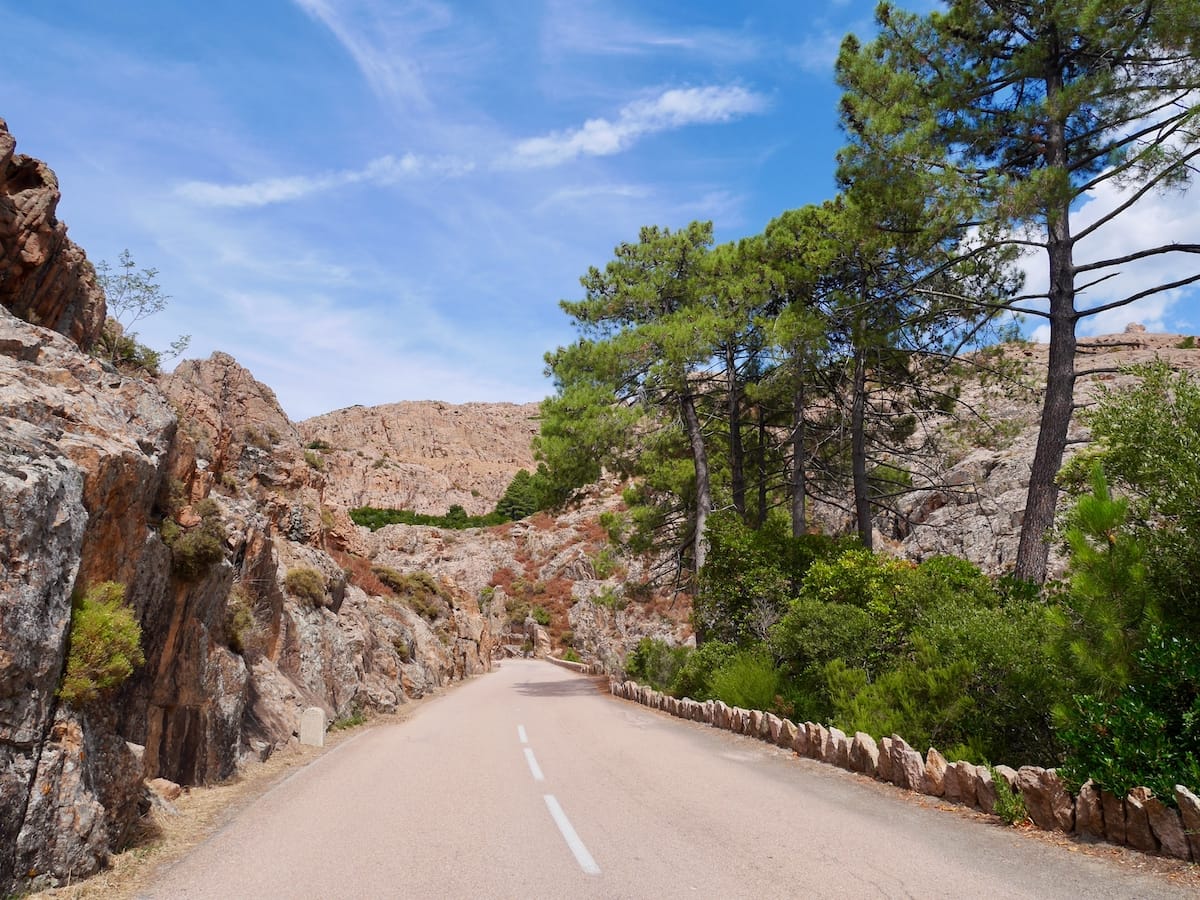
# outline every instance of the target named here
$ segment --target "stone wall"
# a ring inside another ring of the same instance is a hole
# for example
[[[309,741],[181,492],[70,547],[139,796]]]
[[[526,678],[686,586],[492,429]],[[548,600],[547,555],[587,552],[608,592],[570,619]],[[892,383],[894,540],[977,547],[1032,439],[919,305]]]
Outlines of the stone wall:
[[[1200,862],[1200,799],[1181,784],[1175,787],[1176,810],[1145,788],[1136,788],[1126,798],[1115,797],[1088,781],[1073,796],[1055,770],[1025,765],[1017,770],[1001,765],[990,769],[963,761],[949,762],[939,751],[930,747],[924,756],[896,734],[878,741],[861,731],[851,736],[833,727],[810,722],[798,723],[761,711],[730,707],[719,701],[699,701],[675,698],[638,683],[610,678],[611,694],[673,715],[768,742],[809,758],[929,796],[990,813],[994,812],[999,791],[1020,793],[1031,821],[1042,830],[1063,832],[1175,858]],[[999,775],[999,783],[992,778],[992,770]]]

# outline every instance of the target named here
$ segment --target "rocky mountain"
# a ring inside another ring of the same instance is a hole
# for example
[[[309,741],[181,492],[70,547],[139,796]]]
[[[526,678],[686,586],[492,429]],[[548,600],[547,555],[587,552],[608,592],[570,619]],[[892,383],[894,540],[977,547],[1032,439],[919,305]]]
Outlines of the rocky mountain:
[[[472,403],[457,405],[428,401],[398,403],[368,408],[356,406],[306,420],[297,426],[304,442],[319,450],[326,477],[325,503],[347,509],[362,506],[405,509],[427,514],[443,514],[453,505],[460,505],[470,514],[490,513],[518,470],[536,468],[530,440],[538,432],[538,404]]]

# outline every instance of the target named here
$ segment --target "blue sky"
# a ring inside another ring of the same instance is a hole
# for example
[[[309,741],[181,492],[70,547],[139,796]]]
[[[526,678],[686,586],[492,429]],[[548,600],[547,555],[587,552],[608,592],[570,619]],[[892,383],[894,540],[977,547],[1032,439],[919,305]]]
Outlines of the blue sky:
[[[0,110],[22,151],[48,161],[64,191],[59,215],[93,260],[113,260],[127,247],[140,265],[155,267],[172,303],[168,311],[139,325],[143,341],[164,348],[180,332],[193,335],[189,357],[228,351],[276,391],[287,413],[298,419],[343,406],[411,399],[528,401],[548,394],[541,355],[574,336],[556,301],[580,297],[579,276],[648,223],[679,227],[694,219],[713,219],[719,241],[756,233],[783,210],[833,196],[833,156],[840,143],[831,63],[844,33],[869,31],[872,2],[664,2],[360,0],[214,0],[201,4],[68,0],[28,5],[1,0],[6,34],[0,65]],[[1146,228],[1194,240],[1200,225],[1195,198],[1168,197],[1105,238],[1119,247],[1130,230],[1144,238]],[[1156,330],[1200,329],[1196,297],[1182,294],[1084,326],[1094,333],[1139,320]]]

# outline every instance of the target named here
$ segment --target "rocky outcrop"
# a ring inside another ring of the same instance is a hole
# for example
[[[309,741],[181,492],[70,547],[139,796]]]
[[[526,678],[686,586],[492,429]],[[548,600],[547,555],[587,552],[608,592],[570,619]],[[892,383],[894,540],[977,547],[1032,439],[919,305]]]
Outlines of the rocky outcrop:
[[[306,463],[299,437],[267,390],[227,356],[188,366],[168,380],[169,400],[154,384],[121,375],[51,330],[28,324],[0,307],[0,604],[0,890],[12,889],[20,875],[52,883],[93,873],[120,844],[150,800],[143,779],[160,777],[185,786],[228,778],[244,758],[264,755],[294,739],[301,709],[319,705],[331,721],[362,711],[388,711],[450,680],[489,668],[493,641],[477,597],[443,579],[436,606],[419,609],[380,587],[374,594],[350,584],[328,537],[338,526],[357,531],[321,504],[322,474]],[[55,697],[65,663],[72,594],[102,581],[119,581],[141,627],[145,663],[114,697],[97,706],[71,710]],[[201,527],[207,518],[218,520],[224,539],[205,565],[192,565],[179,537]],[[327,594],[319,604],[286,591],[287,574],[299,566],[320,572]]]
[[[428,401],[398,403],[368,408],[355,406],[306,420],[298,426],[304,442],[318,448],[328,477],[325,503],[347,509],[362,506],[405,509],[428,514],[445,514],[451,505],[460,505],[470,514],[490,513],[519,469],[535,470],[531,441],[538,429],[538,404],[472,403],[460,405]]]
[[[27,321],[60,332],[86,350],[99,335],[105,319],[104,295],[96,283],[95,272],[83,251],[67,237],[67,227],[55,217],[60,195],[56,175],[44,162],[14,152],[17,144],[0,118],[0,305]]]

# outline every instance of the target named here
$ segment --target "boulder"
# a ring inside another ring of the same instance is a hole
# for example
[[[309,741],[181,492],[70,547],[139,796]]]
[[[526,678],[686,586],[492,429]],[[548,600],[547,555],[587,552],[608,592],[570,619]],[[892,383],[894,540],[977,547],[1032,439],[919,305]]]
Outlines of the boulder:
[[[860,731],[855,733],[850,748],[849,758],[851,770],[875,777],[878,769],[880,754],[879,749],[873,737]]]
[[[891,737],[883,737],[879,743],[879,754],[877,760],[876,776],[879,780],[887,782],[893,782],[893,776],[891,760],[891,754],[893,742]]]
[[[1160,847],[1151,827],[1146,802],[1153,796],[1149,789],[1139,786],[1128,793],[1125,802],[1125,835],[1127,845],[1148,853],[1156,853]]]
[[[892,782],[900,787],[909,789],[924,794],[925,770],[925,762],[921,755],[897,735],[891,735],[890,759]]]
[[[966,805],[975,806],[989,814],[994,812],[997,787],[993,780],[990,770],[985,766],[975,766],[961,763],[955,763],[960,773],[959,780],[963,793],[962,802]]]
[[[934,748],[930,747],[927,752],[925,764],[925,793],[939,797],[943,796],[945,792],[945,778],[948,765],[947,761],[941,753]]]
[[[817,723],[806,723],[808,740],[806,755],[814,759],[822,760],[824,749],[827,739],[828,733],[825,727]]]
[[[1090,778],[1080,788],[1075,800],[1075,832],[1080,835],[1101,840],[1105,838],[1105,829],[1100,789]]]
[[[780,731],[776,741],[777,745],[786,749],[793,749],[798,736],[798,729],[796,724],[785,718],[781,723]]]
[[[777,745],[782,728],[783,722],[781,718],[773,714],[767,714],[768,741]]]
[[[792,749],[799,755],[803,757],[808,757],[809,738],[808,723],[799,723],[796,727],[797,731],[795,739],[793,740]]]
[[[712,723],[714,727],[727,730],[731,729],[731,710],[726,704],[720,701],[716,701],[713,706],[713,716]]]
[[[1166,806],[1158,797],[1149,797],[1144,804],[1152,832],[1160,845],[1160,850],[1163,855],[1187,861],[1191,859],[1190,848],[1177,810]]]
[[[1105,828],[1105,840],[1110,843],[1121,846],[1126,844],[1127,831],[1126,826],[1126,806],[1124,800],[1102,789],[1100,793],[1103,820]]]
[[[179,797],[182,793],[182,787],[174,782],[164,778],[155,778],[147,781],[147,786],[157,795],[168,802],[173,801]]]
[[[831,756],[826,761],[843,769],[850,769],[850,759],[851,739],[839,729],[833,727],[829,728]]]
[[[751,710],[750,715],[748,734],[754,737],[759,737],[763,729],[766,714],[758,710]]]
[[[1189,845],[1193,860],[1200,863],[1200,799],[1187,788],[1182,785],[1175,785],[1174,790],[1183,826]]]
[[[1036,825],[1044,830],[1057,830],[1069,833],[1074,829],[1074,804],[1062,780],[1055,771],[1032,766],[1023,766],[1017,773],[1016,783],[1024,801],[1030,817]]]

